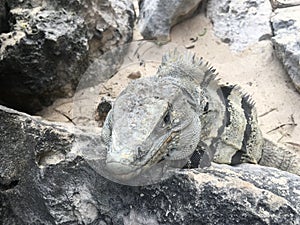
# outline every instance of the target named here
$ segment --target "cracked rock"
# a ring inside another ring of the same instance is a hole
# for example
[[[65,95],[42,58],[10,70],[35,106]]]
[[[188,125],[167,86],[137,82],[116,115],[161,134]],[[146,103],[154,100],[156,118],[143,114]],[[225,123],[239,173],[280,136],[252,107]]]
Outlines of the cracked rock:
[[[49,105],[56,99],[62,97],[69,97],[73,95],[79,80],[91,63],[105,52],[112,48],[129,42],[132,38],[132,29],[135,16],[132,4],[129,0],[95,0],[91,1],[83,0],[68,1],[62,0],[26,0],[22,1],[14,0],[8,1],[1,1],[0,10],[0,23],[9,26],[1,26],[0,39],[0,103],[10,107],[30,113],[34,113]]]
[[[80,75],[84,72],[88,64],[88,46],[84,20],[70,13],[63,11],[43,10],[40,7],[29,9],[16,8],[10,11],[11,15],[11,20],[15,22],[10,33],[2,33],[0,37],[1,42],[0,57],[0,101],[9,106],[29,112],[33,112],[40,109],[44,105],[49,105],[56,98],[64,96],[70,96]]]
[[[209,0],[207,8],[207,13],[208,17],[212,20],[215,34],[224,42],[229,44],[232,50],[237,51],[242,51],[251,45],[256,43],[259,41],[270,38],[272,36],[272,32],[270,24],[270,18],[272,11],[271,5],[269,1],[261,0],[257,1],[249,0],[223,0],[219,1],[215,0]]]
[[[298,91],[300,92],[300,41],[299,37],[300,23],[300,6],[295,6],[297,7],[292,7],[279,9],[275,10],[274,14],[271,20],[274,32],[274,36],[272,40],[275,47],[275,51],[277,56],[282,62],[284,67]]]
[[[61,124],[52,123],[0,106],[0,156],[1,160],[0,169],[0,224],[58,224],[166,224],[170,225],[195,224],[231,225],[250,224],[294,225],[300,223],[300,177],[277,169],[248,164],[233,167],[226,165],[214,165],[206,169],[192,170],[179,170],[170,178],[158,184],[138,187],[121,185],[108,180],[104,178],[91,168],[85,157],[84,151],[74,151],[74,137],[78,135],[86,135],[84,139],[88,140],[93,137],[85,132],[80,133],[76,128]]]
[[[168,41],[170,38],[169,34],[171,27],[187,18],[191,17],[198,7],[201,1],[202,0],[142,0],[138,2],[140,11],[138,27],[140,32],[145,39],[155,39],[161,41]]]
[[[71,2],[68,0],[55,0],[57,1],[48,0],[56,9],[60,9],[62,7],[67,10],[80,15],[84,20],[87,27],[90,51],[91,58],[97,57],[101,54],[109,50],[115,46],[122,45],[132,40],[133,30],[133,25],[135,18],[135,14],[132,2],[129,0],[81,0],[76,0]]]

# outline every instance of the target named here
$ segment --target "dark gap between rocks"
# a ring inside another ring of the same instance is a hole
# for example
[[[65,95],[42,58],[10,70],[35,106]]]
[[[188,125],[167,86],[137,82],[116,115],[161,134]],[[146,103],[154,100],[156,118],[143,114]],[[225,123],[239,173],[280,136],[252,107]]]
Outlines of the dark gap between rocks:
[[[96,115],[96,121],[99,121],[99,126],[102,127],[105,120],[109,111],[110,111],[112,107],[112,103],[109,101],[103,98],[99,104],[97,108]]]
[[[9,25],[10,15],[10,9],[7,3],[7,2],[2,1],[4,2],[0,3],[0,34],[3,33],[9,33],[11,30],[10,23]]]
[[[5,191],[11,189],[12,189],[18,185],[19,184],[19,180],[12,180],[14,181],[9,182],[11,183],[5,184],[0,183],[0,191]]]

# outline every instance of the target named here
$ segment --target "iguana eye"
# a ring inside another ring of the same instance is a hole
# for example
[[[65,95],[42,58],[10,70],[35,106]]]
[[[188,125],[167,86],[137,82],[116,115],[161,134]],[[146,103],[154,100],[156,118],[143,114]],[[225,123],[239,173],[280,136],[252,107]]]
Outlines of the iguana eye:
[[[171,118],[172,104],[168,102],[168,107],[165,115],[164,116],[163,120],[164,124],[165,125],[169,125],[171,122]]]
[[[141,147],[139,145],[137,148],[137,157],[139,160],[142,156],[143,158],[143,152]]]

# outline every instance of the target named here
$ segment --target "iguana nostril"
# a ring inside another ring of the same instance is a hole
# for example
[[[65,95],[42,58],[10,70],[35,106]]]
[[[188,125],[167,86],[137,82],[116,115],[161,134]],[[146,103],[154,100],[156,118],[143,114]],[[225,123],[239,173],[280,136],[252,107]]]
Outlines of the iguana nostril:
[[[138,157],[141,157],[142,155],[142,149],[139,145],[137,148],[137,153]]]
[[[209,108],[209,103],[207,102],[204,108],[204,112],[208,112]]]
[[[169,124],[171,122],[170,113],[169,111],[165,116],[164,118],[164,122],[165,124]]]

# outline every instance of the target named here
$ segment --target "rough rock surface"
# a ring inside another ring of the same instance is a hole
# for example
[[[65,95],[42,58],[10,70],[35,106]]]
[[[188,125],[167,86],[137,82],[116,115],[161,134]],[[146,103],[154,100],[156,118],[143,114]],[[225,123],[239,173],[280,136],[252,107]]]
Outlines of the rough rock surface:
[[[300,6],[294,6],[296,7],[291,7],[279,9],[276,9],[273,16],[271,20],[274,32],[274,36],[272,39],[275,47],[275,51],[277,56],[282,62],[287,72],[295,86],[300,93],[300,42],[299,36],[300,24]]]
[[[126,43],[132,39],[133,24],[135,19],[135,14],[131,0],[75,0],[71,1],[65,0],[24,0],[20,1],[16,0],[12,0],[7,2],[10,8],[20,7],[25,8],[40,7],[58,10],[64,9],[64,10],[72,12],[83,19],[87,27],[90,51],[95,53],[97,51],[103,52],[118,44],[122,44]]]
[[[60,9],[62,7],[65,9],[73,12],[80,15],[84,20],[88,28],[87,30],[88,34],[90,53],[93,58],[99,55],[99,54],[111,49],[110,47],[124,44],[132,40],[133,30],[133,24],[135,20],[135,14],[133,6],[131,0],[77,0],[73,1],[65,0],[58,0],[54,1],[48,0],[56,9]]]
[[[172,26],[189,17],[193,14],[200,4],[201,0],[140,0],[139,3],[140,14],[139,15],[139,22],[138,24],[140,32],[145,39],[155,39],[161,41],[168,41],[170,38],[169,34]]]
[[[51,10],[42,10],[38,7],[33,9],[28,9],[16,8],[10,11],[11,15],[11,20],[16,21],[11,32],[1,34],[0,38],[2,42],[0,52],[0,100],[7,105],[30,112],[40,109],[42,105],[49,105],[53,99],[62,96],[71,94],[80,75],[84,72],[88,65],[88,41],[85,27],[84,20],[70,13],[61,10],[57,11]]]
[[[225,165],[215,165],[205,170],[179,171],[171,178],[159,184],[140,187],[134,187],[117,184],[103,178],[90,167],[83,156],[73,151],[72,144],[74,140],[73,131],[65,125],[51,124],[36,118],[0,106],[0,156],[1,160],[0,169],[0,224],[131,224],[221,224],[300,224],[300,177],[295,175],[274,169],[247,164],[236,167],[232,167]]]
[[[69,96],[73,94],[79,79],[92,61],[104,52],[115,46],[121,45],[131,40],[133,23],[135,16],[132,4],[129,0],[95,0],[91,1],[85,0],[66,1],[62,0],[51,1],[37,0],[27,0],[21,1],[14,0],[10,1],[2,1],[0,7],[0,23],[8,24],[0,34],[0,102],[11,107],[32,113],[40,110],[42,106],[48,106],[55,98]]]
[[[269,1],[261,0],[257,1],[249,0],[209,0],[207,8],[207,13],[208,17],[212,20],[214,27],[214,31],[217,36],[224,42],[230,44],[232,50],[237,51],[241,51],[253,44],[259,41],[272,37],[272,32],[270,24],[270,18],[272,11],[271,5]]]

